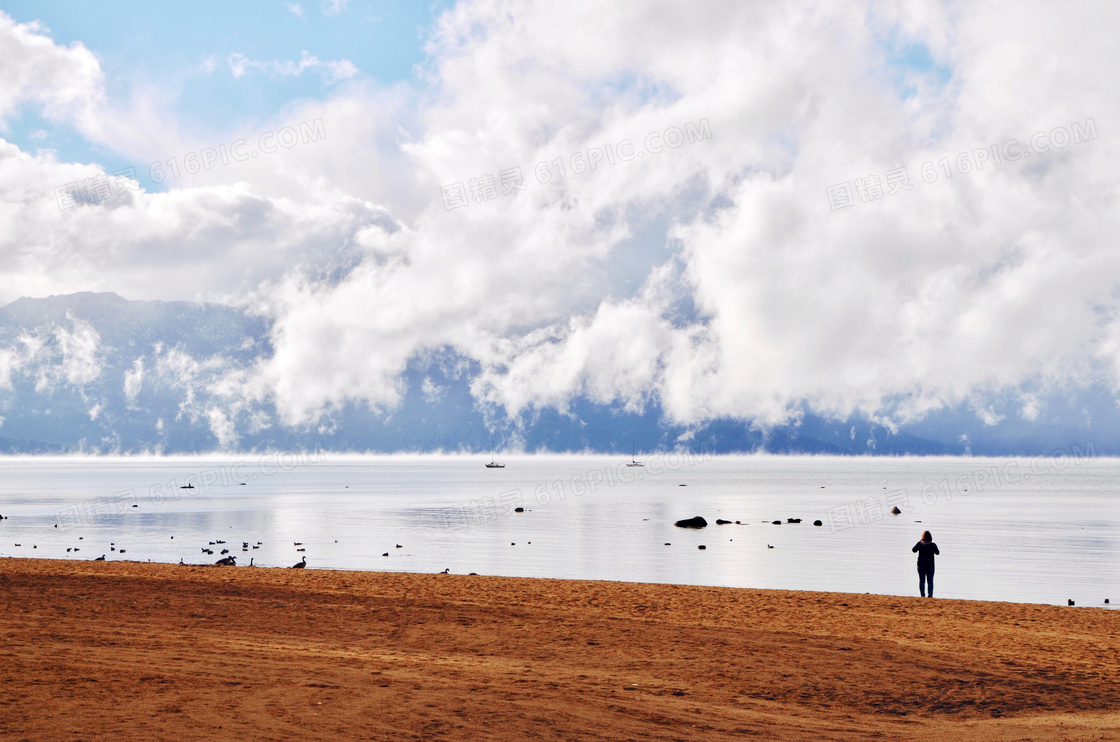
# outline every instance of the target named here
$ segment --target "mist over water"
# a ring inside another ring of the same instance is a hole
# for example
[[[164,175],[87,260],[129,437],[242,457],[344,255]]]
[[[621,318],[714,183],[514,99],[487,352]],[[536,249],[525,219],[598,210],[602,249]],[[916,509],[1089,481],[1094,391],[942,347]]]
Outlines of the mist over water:
[[[28,458],[3,460],[0,503],[0,556],[151,561],[210,565],[228,548],[241,565],[290,566],[306,555],[309,568],[464,573],[906,595],[918,595],[913,545],[927,528],[940,548],[935,579],[936,597],[1062,604],[1072,597],[1079,606],[1103,606],[1103,599],[1120,600],[1120,501],[1114,493],[1120,460],[1101,458],[869,458],[676,455],[638,456],[645,467],[626,467],[627,456],[501,456],[505,469],[484,469],[485,459],[465,456],[401,456],[367,457],[306,453],[235,458]],[[702,515],[710,524],[700,531],[675,528],[675,520]]]

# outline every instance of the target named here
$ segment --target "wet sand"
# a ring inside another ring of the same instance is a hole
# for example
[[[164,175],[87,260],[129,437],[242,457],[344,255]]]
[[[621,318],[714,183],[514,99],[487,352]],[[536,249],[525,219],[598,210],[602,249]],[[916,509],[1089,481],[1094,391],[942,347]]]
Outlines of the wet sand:
[[[1120,731],[1120,613],[1101,609],[864,595],[488,577],[0,559],[0,738],[7,740],[277,740],[402,739],[507,740],[712,740],[751,737],[775,739],[1115,740]]]

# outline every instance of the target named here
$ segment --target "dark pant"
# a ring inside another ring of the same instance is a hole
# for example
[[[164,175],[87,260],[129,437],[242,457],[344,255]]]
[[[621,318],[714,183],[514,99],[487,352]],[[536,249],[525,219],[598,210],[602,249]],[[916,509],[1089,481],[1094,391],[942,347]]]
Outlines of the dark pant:
[[[927,593],[927,583],[928,585],[928,597],[933,598],[933,581],[935,568],[933,564],[924,565],[919,563],[918,568],[920,593],[922,597],[926,597]]]

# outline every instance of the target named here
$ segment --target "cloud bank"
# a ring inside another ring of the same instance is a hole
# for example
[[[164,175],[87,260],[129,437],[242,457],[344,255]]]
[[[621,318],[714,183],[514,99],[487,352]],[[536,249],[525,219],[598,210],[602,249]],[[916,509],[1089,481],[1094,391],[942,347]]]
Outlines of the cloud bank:
[[[675,424],[725,417],[784,423],[806,406],[839,418],[858,413],[892,424],[968,402],[983,416],[987,395],[1120,381],[1117,135],[1118,9],[1110,5],[899,3],[808,4],[652,2],[606,9],[598,3],[460,2],[441,16],[427,47],[428,60],[411,84],[382,87],[353,70],[325,70],[342,82],[324,99],[297,101],[274,119],[215,133],[216,143],[323,119],[326,139],[184,175],[163,192],[130,191],[115,200],[60,210],[53,188],[107,174],[98,164],[60,162],[55,154],[0,143],[0,298],[100,289],[139,299],[192,298],[243,304],[273,320],[272,356],[215,383],[228,408],[210,414],[225,441],[235,412],[268,406],[287,425],[313,426],[333,410],[354,402],[389,411],[401,398],[404,369],[418,355],[448,349],[479,368],[470,385],[477,401],[514,417],[581,398],[635,411],[656,401]],[[117,119],[97,58],[83,47],[55,45],[43,29],[0,18],[0,64],[13,84],[0,93],[0,118],[30,108],[67,121],[90,139],[115,147],[104,131]],[[118,149],[147,163],[208,146],[171,119],[153,135]],[[1023,419],[1044,415],[1036,392],[1021,392]],[[305,60],[261,71],[293,75],[316,66]]]

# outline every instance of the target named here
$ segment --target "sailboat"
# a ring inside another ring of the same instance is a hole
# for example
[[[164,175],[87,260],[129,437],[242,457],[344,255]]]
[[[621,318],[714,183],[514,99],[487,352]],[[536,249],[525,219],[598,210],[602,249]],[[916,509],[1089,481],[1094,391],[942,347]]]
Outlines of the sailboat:
[[[505,467],[505,465],[501,463],[497,463],[493,460],[489,463],[485,464],[485,467],[489,469],[501,469]]]
[[[632,441],[632,461],[626,464],[627,467],[644,467],[644,463],[636,460],[636,447]]]

